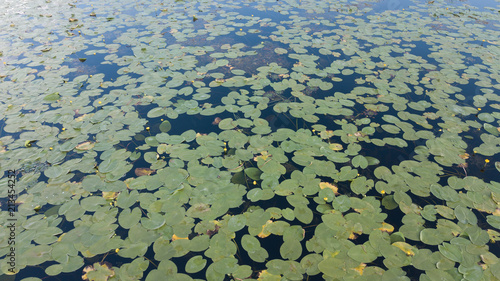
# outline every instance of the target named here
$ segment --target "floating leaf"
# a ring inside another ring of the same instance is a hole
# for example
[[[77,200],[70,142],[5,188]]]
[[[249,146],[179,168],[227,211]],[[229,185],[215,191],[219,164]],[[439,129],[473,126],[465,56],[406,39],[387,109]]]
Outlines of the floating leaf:
[[[472,225],[476,225],[477,223],[477,218],[473,212],[469,209],[465,207],[461,206],[457,206],[455,209],[455,215],[460,222],[472,224]]]
[[[145,229],[149,229],[152,230],[157,229],[164,225],[166,220],[164,216],[158,213],[148,213],[148,218],[141,218],[141,223]]]
[[[407,256],[414,256],[415,254],[414,250],[415,248],[409,244],[404,242],[396,242],[392,244],[392,245],[398,248],[404,252]]]
[[[424,243],[430,245],[438,245],[442,243],[443,241],[443,237],[441,233],[438,230],[430,228],[424,228],[420,233],[420,240]]]
[[[366,194],[374,185],[374,183],[372,179],[367,180],[366,177],[362,176],[355,179],[351,182],[351,189],[354,193],[359,194]]]
[[[294,209],[294,214],[296,218],[300,221],[305,224],[309,224],[312,220],[313,218],[313,214],[311,210],[305,206],[299,206]]]
[[[166,110],[165,109],[161,107],[157,107],[157,108],[152,109],[147,113],[147,117],[150,118],[154,118],[162,116],[166,114]]]
[[[298,259],[301,256],[302,252],[302,247],[299,241],[295,240],[287,240],[282,244],[280,248],[280,252],[281,256],[285,259],[294,260]]]
[[[115,275],[115,272],[110,263],[106,262],[103,262],[99,263],[95,263],[92,265],[87,266],[83,269],[83,273],[84,273],[82,277],[83,280],[103,280],[103,281],[107,280]]]
[[[20,258],[22,258],[26,260],[26,265],[32,266],[41,264],[45,262],[46,261],[50,260],[51,256],[50,253],[52,249],[52,247],[47,245],[37,245],[29,248],[24,251],[25,252],[20,253]]]
[[[367,5],[303,1],[251,2],[246,11],[223,1],[216,4],[221,13],[211,13],[204,4],[186,9],[186,1],[169,1],[168,7],[142,6],[138,9],[128,9],[127,3],[94,2],[92,7],[70,3],[69,8],[50,4],[44,13],[28,0],[24,5],[11,6],[17,13],[4,13],[3,26],[10,44],[2,44],[0,79],[7,93],[0,95],[2,130],[0,140],[1,168],[16,170],[2,180],[1,201],[7,203],[9,186],[17,187],[16,218],[21,230],[16,243],[18,276],[27,276],[33,264],[55,279],[64,279],[65,274],[86,268],[85,277],[90,280],[220,280],[229,279],[290,280],[317,279],[340,280],[371,279],[474,280],[500,279],[500,271],[492,242],[500,241],[499,222],[500,183],[494,178],[500,170],[498,67],[495,62],[498,10],[434,0],[399,11]],[[117,269],[95,261],[106,256],[117,262]],[[255,35],[246,43],[237,43],[231,36]],[[264,4],[269,17],[250,13]],[[7,262],[2,263],[2,272],[10,275]],[[153,249],[154,267],[146,258]],[[321,13],[334,10],[334,17]],[[472,82],[476,92],[469,91]]]
[[[242,237],[241,244],[243,248],[247,251],[251,259],[257,262],[264,262],[268,255],[267,251],[260,246],[260,242],[254,237],[247,234]]]
[[[204,260],[202,256],[195,256],[188,260],[185,267],[187,273],[194,273],[198,272],[204,268],[206,265],[207,261],[205,258]]]
[[[84,142],[79,144],[74,148],[78,150],[84,151],[92,149],[95,145],[96,144],[90,141],[86,141],[88,142]]]
[[[148,244],[144,242],[132,243],[130,241],[127,243],[125,243],[125,245],[118,253],[119,256],[127,258],[134,258],[138,256],[142,256],[146,253],[148,246]]]
[[[327,258],[320,262],[318,265],[319,270],[326,275],[333,278],[341,278],[346,274],[344,261],[340,259],[332,257],[327,257]]]
[[[238,231],[243,228],[246,224],[246,217],[242,215],[237,215],[230,218],[232,219],[229,219],[228,226],[228,227],[230,230],[235,232]]]
[[[48,95],[44,97],[44,100],[47,101],[55,101],[60,99],[60,95],[59,92],[55,92],[53,93]]]
[[[330,183],[324,182],[320,182],[319,186],[321,190],[322,189],[323,189],[327,188],[332,190],[335,195],[338,195],[338,187],[335,185]]]
[[[45,269],[45,273],[50,276],[55,276],[61,273],[64,267],[60,264],[55,264],[50,266]]]
[[[288,51],[282,48],[276,48],[274,51],[278,54],[284,54],[288,53]]]
[[[44,173],[48,178],[56,178],[68,172],[67,169],[66,169],[59,165],[55,165],[46,169]]]
[[[362,245],[357,245],[349,249],[348,253],[348,256],[355,260],[360,262],[367,263],[374,261],[378,256],[378,255],[377,251],[368,243],[366,243]]]
[[[237,126],[236,122],[232,119],[231,118],[227,118],[222,120],[218,123],[219,128],[222,130],[227,130],[235,128]]]
[[[443,243],[443,244],[438,246],[440,252],[446,257],[451,260],[455,262],[461,262],[462,260],[462,254],[460,249],[458,246],[447,243]]]
[[[152,174],[155,170],[153,170],[149,168],[136,168],[134,171],[136,176],[147,176]]]
[[[214,270],[219,273],[226,274],[230,274],[236,270],[238,266],[238,260],[235,258],[224,258],[214,263]]]
[[[244,171],[247,176],[253,180],[260,180],[260,175],[263,173],[259,169],[254,167],[249,167],[251,168],[246,168]]]

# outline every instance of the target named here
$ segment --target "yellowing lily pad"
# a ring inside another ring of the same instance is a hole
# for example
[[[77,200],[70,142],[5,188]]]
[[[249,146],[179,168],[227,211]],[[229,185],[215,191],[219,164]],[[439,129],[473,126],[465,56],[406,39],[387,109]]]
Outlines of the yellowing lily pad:
[[[88,141],[86,142],[84,142],[79,144],[74,148],[78,150],[85,151],[91,149],[95,146],[95,143]]]

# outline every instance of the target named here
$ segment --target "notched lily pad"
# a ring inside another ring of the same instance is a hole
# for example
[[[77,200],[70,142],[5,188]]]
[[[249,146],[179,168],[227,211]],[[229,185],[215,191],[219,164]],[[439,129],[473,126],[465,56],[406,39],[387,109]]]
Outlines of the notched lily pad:
[[[55,93],[50,94],[44,97],[44,100],[47,101],[55,101],[60,99],[60,95],[59,92],[55,92]]]
[[[198,272],[204,268],[207,262],[208,261],[201,256],[195,256],[188,260],[188,261],[186,264],[185,269],[187,273],[194,273]]]
[[[249,167],[251,168],[246,168],[244,171],[247,176],[253,180],[260,180],[260,176],[262,173],[262,171],[257,168],[253,167]]]

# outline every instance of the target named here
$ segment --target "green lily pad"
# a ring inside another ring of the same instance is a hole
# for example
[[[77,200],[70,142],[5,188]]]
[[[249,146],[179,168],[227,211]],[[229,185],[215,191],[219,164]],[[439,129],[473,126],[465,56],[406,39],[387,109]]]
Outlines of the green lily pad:
[[[378,252],[368,243],[366,243],[362,245],[357,245],[349,249],[348,253],[348,256],[357,261],[364,263],[369,263],[373,261],[378,257]]]
[[[148,218],[141,218],[141,223],[145,229],[149,229],[152,230],[157,229],[164,225],[166,220],[164,216],[158,213],[148,213]]]
[[[20,254],[20,258],[22,258],[26,260],[26,265],[28,265],[32,266],[41,264],[45,262],[46,261],[50,260],[51,256],[50,254],[52,249],[52,247],[48,245],[37,245],[31,247]]]
[[[268,256],[268,254],[266,250],[260,246],[260,241],[259,243],[258,239],[253,236],[247,234],[242,237],[241,243],[242,247],[246,250],[251,259],[257,262],[264,262],[265,260]]]
[[[159,128],[161,132],[166,133],[169,131],[170,131],[171,127],[172,127],[171,123],[167,120],[163,121],[160,125]]]
[[[195,256],[188,260],[185,267],[187,273],[194,273],[198,272],[204,268],[206,266],[207,260],[205,259],[201,256]]]
[[[363,169],[364,169],[369,165],[368,160],[368,159],[361,155],[356,155],[352,160],[352,165],[355,167],[359,167]]]
[[[259,169],[254,167],[249,167],[251,168],[246,168],[244,171],[247,176],[253,180],[260,180],[260,175],[263,173]]]
[[[443,243],[443,244],[438,246],[440,252],[447,258],[455,262],[461,262],[463,258],[462,255],[460,248],[458,246],[447,243]]]
[[[232,217],[229,219],[228,226],[229,229],[234,232],[238,231],[243,228],[246,224],[246,217],[242,215],[237,215]]]
[[[295,217],[296,218],[300,221],[305,224],[309,224],[312,220],[313,218],[313,214],[311,210],[306,206],[299,206],[294,209],[294,213]]]
[[[50,276],[55,276],[61,273],[64,267],[60,264],[55,264],[50,266],[45,269],[45,273]]]
[[[44,97],[44,100],[47,101],[54,101],[59,100],[61,96],[60,96],[59,92],[55,92],[53,93],[48,95]]]
[[[118,221],[121,227],[128,229],[135,225],[141,220],[141,216],[142,214],[139,208],[134,208],[132,211],[128,208],[121,211],[119,216],[118,217]]]
[[[301,256],[302,252],[302,247],[299,241],[295,240],[286,240],[281,246],[280,248],[280,252],[281,256],[285,259],[294,260],[298,259]]]
[[[157,108],[152,109],[147,113],[147,117],[150,118],[154,118],[162,116],[166,114],[166,110],[165,109],[161,107],[157,107]]]
[[[218,125],[221,130],[229,130],[235,128],[237,125],[236,121],[230,118],[226,118],[226,119],[221,120]]]
[[[318,268],[321,272],[327,276],[334,278],[341,278],[346,274],[345,267],[345,263],[343,260],[333,257],[328,257],[322,261],[318,264]]]

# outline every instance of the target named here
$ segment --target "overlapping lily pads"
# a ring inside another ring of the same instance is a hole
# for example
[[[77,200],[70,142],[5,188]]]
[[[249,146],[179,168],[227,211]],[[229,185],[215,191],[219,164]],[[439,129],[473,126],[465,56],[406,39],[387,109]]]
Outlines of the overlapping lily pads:
[[[1,98],[0,170],[7,175],[0,182],[0,203],[7,204],[12,187],[16,192],[16,272],[26,280],[37,280],[28,267],[41,267],[48,276],[90,280],[189,280],[196,277],[211,280],[254,278],[261,280],[346,279],[496,280],[500,278],[498,251],[494,243],[500,240],[499,201],[500,146],[498,52],[498,9],[437,1],[416,2],[405,8],[381,1],[330,2],[306,1],[295,2],[175,2],[160,5],[122,1],[120,7],[91,1],[65,5],[51,0],[36,7],[13,0],[0,4],[3,11],[0,60]],[[4,275],[10,273],[5,243],[0,267]],[[8,228],[4,227],[0,240],[8,241]],[[9,213],[5,211],[0,224],[8,225]]]

